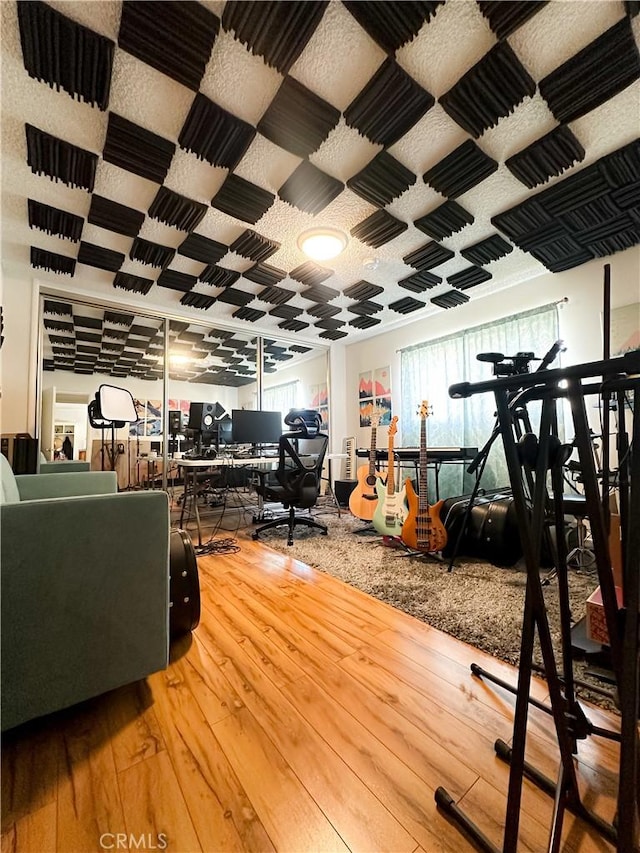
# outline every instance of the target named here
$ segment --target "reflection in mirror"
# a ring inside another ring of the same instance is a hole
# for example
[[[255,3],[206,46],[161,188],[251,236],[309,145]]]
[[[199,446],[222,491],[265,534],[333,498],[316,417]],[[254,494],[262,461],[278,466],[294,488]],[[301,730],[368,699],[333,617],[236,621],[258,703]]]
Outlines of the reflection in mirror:
[[[70,459],[90,461],[92,469],[117,471],[119,489],[137,488],[146,484],[146,471],[139,461],[143,453],[149,453],[151,435],[162,432],[161,413],[163,382],[164,321],[160,318],[143,316],[80,303],[44,298],[41,307],[42,347],[42,371],[39,419],[40,450],[49,461]],[[88,408],[102,384],[124,389],[134,398],[138,421],[121,425],[112,432],[110,426],[89,423]],[[148,406],[148,401],[157,401],[157,405]]]
[[[329,429],[328,366],[327,350],[269,339],[265,339],[263,347],[263,380],[262,409],[280,411],[283,419],[291,408],[305,408],[318,410],[322,418],[322,431],[328,433]]]

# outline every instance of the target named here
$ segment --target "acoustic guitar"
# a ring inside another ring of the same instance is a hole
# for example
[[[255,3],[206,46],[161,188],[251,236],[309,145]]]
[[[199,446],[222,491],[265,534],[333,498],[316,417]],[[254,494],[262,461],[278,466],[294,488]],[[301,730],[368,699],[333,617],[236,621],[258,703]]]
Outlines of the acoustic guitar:
[[[376,531],[382,535],[399,537],[401,533],[403,524],[407,514],[406,497],[406,490],[404,484],[400,490],[396,490],[394,472],[394,438],[397,432],[397,425],[398,417],[394,416],[389,427],[388,436],[388,469],[386,485],[379,479],[375,482],[375,486],[378,496],[378,501],[373,517],[373,525]]]
[[[369,453],[369,463],[359,467],[356,473],[357,483],[349,498],[349,509],[353,515],[363,520],[372,521],[378,500],[378,494],[375,487],[378,479],[384,480],[383,474],[376,470],[376,434],[380,419],[380,413],[371,413],[371,445]]]
[[[429,406],[428,401],[424,400],[421,405],[419,414],[421,419],[419,462],[419,491],[416,493],[410,478],[406,479],[406,488],[408,507],[408,513],[402,528],[401,539],[411,549],[428,553],[432,553],[443,550],[447,542],[447,532],[440,518],[440,511],[445,501],[441,500],[431,507],[428,501],[427,463],[426,420],[429,414]]]

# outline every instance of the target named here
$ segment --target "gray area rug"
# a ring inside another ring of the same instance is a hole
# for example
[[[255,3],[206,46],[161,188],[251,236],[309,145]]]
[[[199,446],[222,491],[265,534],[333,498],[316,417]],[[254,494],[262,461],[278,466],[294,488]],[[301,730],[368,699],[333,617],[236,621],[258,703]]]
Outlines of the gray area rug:
[[[328,526],[328,535],[303,527],[296,528],[293,546],[286,544],[286,527],[263,532],[260,541],[305,563],[329,574],[417,618],[502,660],[517,665],[519,658],[526,577],[523,564],[505,568],[460,557],[452,573],[447,571],[449,561],[441,562],[426,556],[407,556],[404,549],[383,544],[383,538],[374,533],[356,533],[366,525],[344,510],[340,516],[327,513],[314,516]],[[585,615],[585,601],[598,584],[595,574],[569,569],[569,592],[572,618],[575,623]],[[557,581],[553,580],[543,588],[555,650],[560,648],[558,589]],[[610,689],[609,685],[588,675],[585,662],[576,661],[574,677],[605,689]],[[614,710],[612,701],[590,690],[578,688],[578,693],[595,704]],[[540,653],[536,648],[537,663],[541,663]]]

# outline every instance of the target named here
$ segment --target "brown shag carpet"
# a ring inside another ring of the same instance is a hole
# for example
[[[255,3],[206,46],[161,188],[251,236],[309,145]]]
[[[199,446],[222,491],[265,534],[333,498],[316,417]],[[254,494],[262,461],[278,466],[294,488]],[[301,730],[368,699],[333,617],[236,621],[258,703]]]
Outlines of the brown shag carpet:
[[[448,573],[448,560],[442,562],[425,555],[408,555],[405,549],[384,544],[382,537],[372,532],[357,533],[367,525],[344,510],[339,519],[335,513],[321,513],[314,516],[328,527],[328,536],[307,527],[296,528],[293,546],[286,546],[286,527],[265,531],[259,540],[313,567],[328,573],[409,614],[504,661],[518,665],[526,578],[524,564],[506,569],[460,556],[453,571]],[[573,624],[584,616],[586,599],[598,585],[596,576],[591,572],[570,569],[568,583]],[[560,647],[558,580],[553,580],[543,587],[554,648],[558,651]],[[574,677],[605,689],[611,689],[610,685],[588,675],[584,661],[575,661]],[[587,689],[578,688],[578,693],[595,704],[615,711],[615,705],[611,700]],[[536,648],[536,663],[541,663],[540,650]],[[245,535],[252,535],[249,527]]]

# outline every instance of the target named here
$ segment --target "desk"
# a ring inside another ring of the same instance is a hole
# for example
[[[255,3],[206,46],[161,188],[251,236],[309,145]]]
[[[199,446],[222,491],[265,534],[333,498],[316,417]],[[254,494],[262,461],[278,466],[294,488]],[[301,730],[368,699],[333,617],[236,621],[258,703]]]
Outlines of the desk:
[[[216,468],[242,468],[247,467],[254,468],[268,464],[272,467],[277,466],[279,457],[257,457],[229,458],[220,457],[213,459],[193,459],[185,458],[173,460],[182,470],[184,484],[183,499],[180,520],[180,528],[183,524],[185,510],[188,499],[192,499],[198,534],[198,547],[202,547],[202,537],[200,516],[198,506],[197,473]]]

